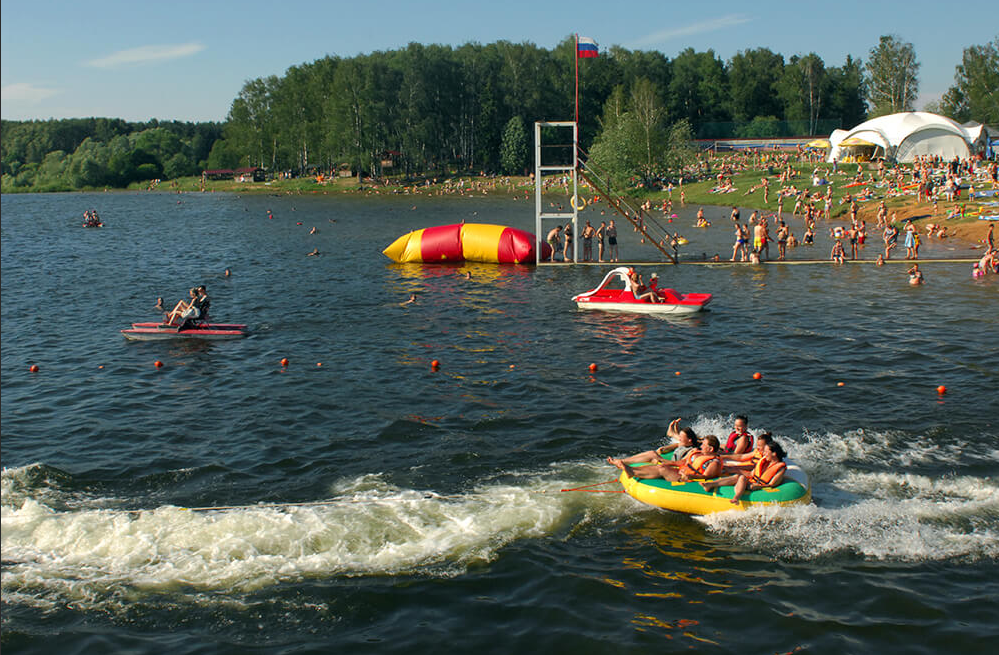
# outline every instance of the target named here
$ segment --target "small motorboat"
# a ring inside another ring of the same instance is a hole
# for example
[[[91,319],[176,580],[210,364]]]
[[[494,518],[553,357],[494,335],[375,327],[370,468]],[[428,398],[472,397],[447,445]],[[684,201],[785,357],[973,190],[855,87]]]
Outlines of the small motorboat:
[[[137,323],[129,328],[120,331],[127,340],[146,341],[193,338],[211,340],[224,340],[241,338],[248,335],[247,325],[227,324],[197,323],[181,328],[176,325],[157,323]]]
[[[630,280],[628,267],[617,267],[609,272],[595,289],[576,295],[572,299],[580,309],[589,309],[656,314],[683,314],[699,312],[712,300],[712,294],[701,293],[681,294],[672,289],[664,288],[648,288],[639,293]],[[660,299],[660,303],[648,298],[640,300],[639,297],[649,291],[654,291]],[[623,282],[624,288],[611,288],[616,282]]]
[[[811,503],[811,486],[808,476],[796,463],[786,460],[787,468],[783,482],[776,487],[747,491],[737,503],[731,503],[734,493],[734,486],[721,486],[712,491],[705,491],[697,481],[673,482],[661,478],[643,479],[631,477],[622,471],[619,480],[626,493],[642,503],[669,510],[694,515],[702,515],[733,510],[742,510],[761,505],[776,505],[781,506],[807,504]],[[645,464],[634,464],[631,466],[641,466]]]

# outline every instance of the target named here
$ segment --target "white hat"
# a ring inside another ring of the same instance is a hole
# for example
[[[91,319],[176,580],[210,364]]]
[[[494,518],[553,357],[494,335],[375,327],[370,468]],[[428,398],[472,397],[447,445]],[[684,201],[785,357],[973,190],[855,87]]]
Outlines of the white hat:
[[[657,273],[654,272],[650,275],[650,279],[654,278],[658,278],[658,277]]]

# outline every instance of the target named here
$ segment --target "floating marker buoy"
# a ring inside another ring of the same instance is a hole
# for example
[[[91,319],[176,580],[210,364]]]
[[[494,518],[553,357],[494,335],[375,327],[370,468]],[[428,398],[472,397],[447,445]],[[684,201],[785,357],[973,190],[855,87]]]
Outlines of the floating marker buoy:
[[[437,359],[431,361],[431,369],[436,370],[440,367],[440,363]]]
[[[680,371],[676,371],[675,374],[676,376],[680,376],[681,374],[681,372]]]
[[[753,379],[755,380],[759,380],[762,379],[762,373],[758,372],[755,372],[753,375]]]
[[[323,363],[321,362],[317,362],[316,365],[318,367],[322,367],[323,365]]]
[[[104,365],[100,365],[99,364],[98,369],[103,369],[104,367]]]
[[[947,389],[944,385],[937,386],[937,390],[938,394],[942,395],[946,393]]]
[[[285,367],[287,366],[289,362],[287,358],[282,358],[280,361],[280,365],[283,367]]]
[[[39,371],[39,368],[37,364],[33,364],[29,366],[29,372],[35,373]]]
[[[160,360],[156,360],[154,363],[154,366],[158,368],[159,368],[163,366],[163,364]]]
[[[595,372],[599,369],[596,363],[591,363],[589,366],[589,371],[591,372]]]
[[[515,369],[515,365],[514,364],[510,364],[512,365],[509,365],[510,370],[511,369]]]
[[[842,387],[846,385],[845,384],[844,382],[838,382],[837,385],[838,387]]]
[[[297,222],[296,225],[300,225],[299,226],[303,224],[302,222]]]

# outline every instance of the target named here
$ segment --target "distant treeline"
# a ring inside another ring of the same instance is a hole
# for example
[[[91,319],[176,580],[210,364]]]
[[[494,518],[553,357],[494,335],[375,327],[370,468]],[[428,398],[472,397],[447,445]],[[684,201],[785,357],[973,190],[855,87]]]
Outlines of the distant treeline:
[[[223,125],[219,123],[164,122],[155,120],[139,123],[107,118],[88,118],[38,121],[2,121],[0,156],[4,192],[26,189],[37,191],[59,191],[93,187],[125,187],[133,182],[180,177],[199,174],[207,164],[212,147],[222,135]]]
[[[3,189],[30,188],[34,190],[126,185],[138,181],[195,174],[205,169],[259,166],[271,171],[300,173],[346,169],[368,175],[483,171],[521,174],[530,163],[534,120],[570,120],[574,114],[574,40],[569,36],[551,50],[527,43],[466,44],[459,47],[410,43],[406,48],[345,58],[329,57],[289,68],[284,75],[248,80],[232,104],[225,123],[133,122],[102,118],[2,123]],[[883,36],[866,65],[849,55],[840,65],[830,66],[814,53],[787,58],[766,48],[743,51],[724,61],[712,51],[684,50],[671,60],[661,53],[613,47],[602,50],[598,58],[579,61],[581,145],[603,147],[604,153],[645,148],[642,165],[647,171],[668,166],[648,154],[669,135],[708,138],[826,135],[834,128],[854,126],[872,114],[910,109],[917,85],[918,65],[908,44]],[[983,53],[985,71],[994,69],[995,43],[967,50],[965,65],[958,70],[955,100],[943,106],[978,114],[973,84],[960,84],[966,67],[968,80],[977,79],[971,56]],[[877,84],[902,76],[905,92],[881,101]]]
[[[329,57],[291,68],[285,74],[248,81],[232,104],[222,139],[214,148],[212,160],[227,167],[260,166],[273,170],[334,169],[345,166],[379,174],[382,161],[392,161],[394,172],[455,170],[519,172],[509,166],[526,163],[504,156],[504,150],[522,150],[519,144],[504,143],[504,134],[524,134],[533,143],[533,121],[573,119],[575,41],[570,37],[551,50],[528,43],[498,42],[486,45],[471,43],[458,47],[412,44],[403,49],[344,58]],[[816,55],[786,58],[763,48],[739,53],[725,63],[711,50],[700,53],[688,48],[671,60],[661,53],[612,47],[595,59],[580,60],[581,144],[588,148],[602,128],[598,119],[615,89],[622,86],[626,97],[637,80],[649,80],[665,111],[662,119],[666,126],[686,118],[696,136],[778,136],[767,132],[791,122],[798,135],[815,133],[820,124],[824,135],[832,128],[856,124],[866,118],[863,71],[859,61],[848,57],[841,67],[829,67]],[[527,129],[513,128],[512,119]]]

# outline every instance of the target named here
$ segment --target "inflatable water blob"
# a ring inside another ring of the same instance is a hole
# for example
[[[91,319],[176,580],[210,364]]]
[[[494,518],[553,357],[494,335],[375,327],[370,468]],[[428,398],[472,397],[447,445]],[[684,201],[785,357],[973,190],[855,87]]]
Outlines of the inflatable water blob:
[[[398,263],[453,263],[467,261],[491,263],[534,263],[536,237],[528,232],[506,226],[468,223],[422,228],[399,237],[383,251],[386,256]],[[550,257],[552,248],[547,244],[542,244],[542,260]]]

